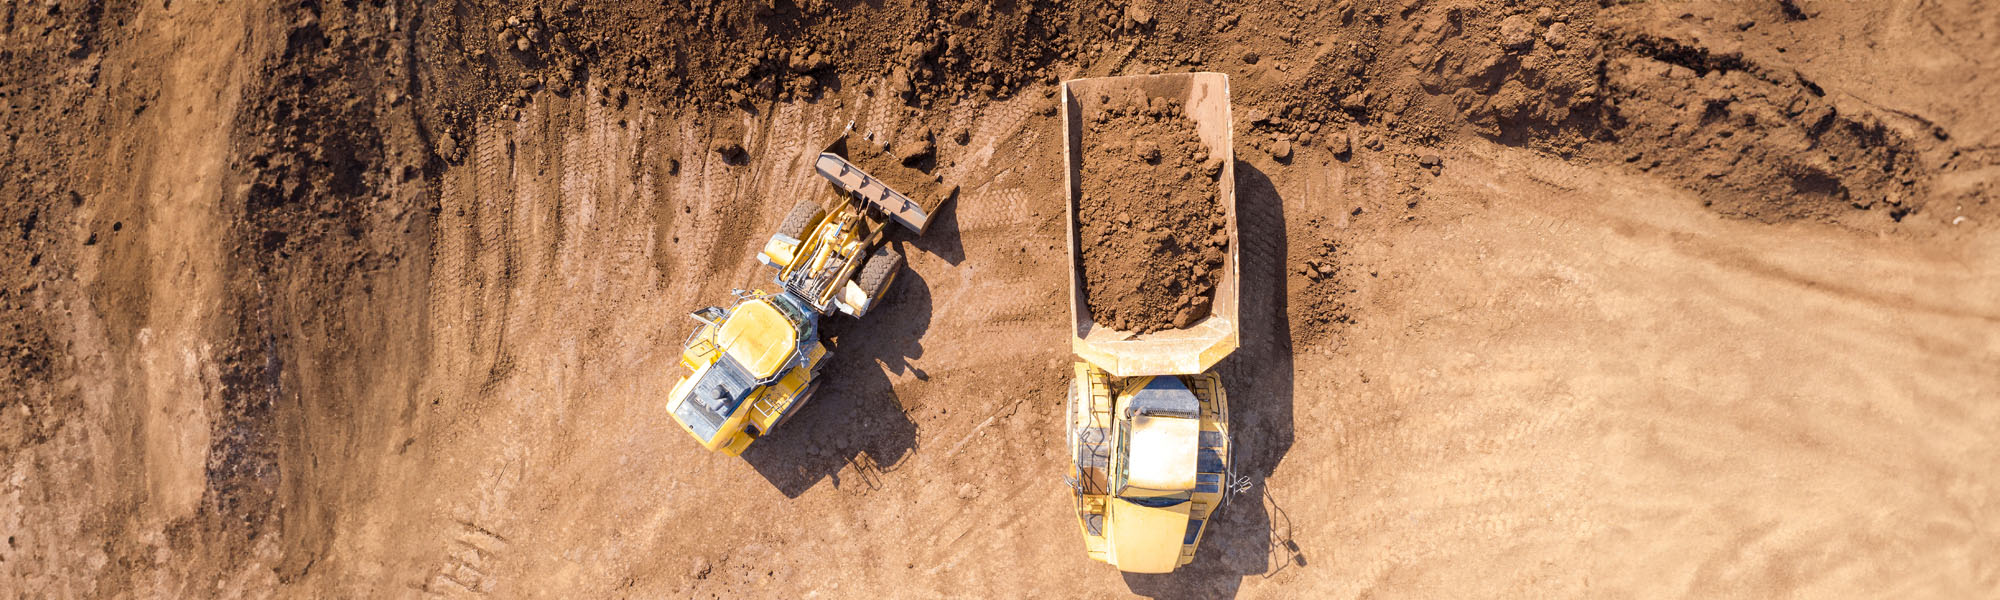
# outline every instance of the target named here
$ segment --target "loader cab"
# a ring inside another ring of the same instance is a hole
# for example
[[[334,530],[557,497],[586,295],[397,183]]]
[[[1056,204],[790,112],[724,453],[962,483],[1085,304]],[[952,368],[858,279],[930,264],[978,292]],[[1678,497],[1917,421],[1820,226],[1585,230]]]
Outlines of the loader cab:
[[[750,425],[746,407],[760,388],[770,386],[808,360],[806,349],[819,349],[816,314],[805,309],[788,293],[751,297],[729,310],[711,307],[689,314],[701,324],[689,339],[682,360],[693,372],[680,379],[672,389],[668,409],[678,422],[708,450],[721,450],[728,446],[738,451],[745,442],[736,435]]]
[[[746,369],[726,352],[714,362],[704,367],[683,381],[688,388],[681,392],[680,399],[671,412],[687,431],[706,447],[714,448],[729,438],[721,435],[724,424],[730,421],[755,385]]]

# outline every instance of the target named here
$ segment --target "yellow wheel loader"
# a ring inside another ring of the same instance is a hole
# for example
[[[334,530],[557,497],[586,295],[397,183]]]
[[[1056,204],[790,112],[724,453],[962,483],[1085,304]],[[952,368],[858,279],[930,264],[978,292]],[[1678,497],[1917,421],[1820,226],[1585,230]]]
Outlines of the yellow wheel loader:
[[[1209,369],[1238,347],[1239,267],[1228,79],[1220,73],[1187,73],[1070,80],[1062,84],[1060,113],[1065,125],[1066,188],[1071,284],[1072,347],[1078,358],[1067,404],[1068,447],[1073,458],[1067,480],[1075,492],[1076,512],[1089,556],[1126,572],[1167,573],[1191,561],[1214,516],[1235,485],[1230,465],[1228,403],[1220,376]],[[1207,316],[1182,328],[1140,334],[1115,329],[1094,321],[1085,302],[1078,219],[1083,119],[1106,98],[1136,94],[1181,105],[1210,154],[1223,160],[1216,197],[1222,205],[1229,246]]]
[[[883,241],[892,221],[921,235],[941,198],[929,199],[933,204],[920,204],[853,165],[844,156],[847,141],[844,137],[816,158],[815,171],[830,182],[821,196],[798,201],[759,254],[758,261],[777,269],[777,292],[741,292],[734,308],[706,307],[690,314],[699,324],[684,344],[680,364],[689,371],[672,386],[666,407],[680,425],[706,448],[736,456],[798,411],[818,387],[820,367],[831,352],[818,335],[818,320],[837,311],[859,318],[878,305],[905,262],[901,254]]]

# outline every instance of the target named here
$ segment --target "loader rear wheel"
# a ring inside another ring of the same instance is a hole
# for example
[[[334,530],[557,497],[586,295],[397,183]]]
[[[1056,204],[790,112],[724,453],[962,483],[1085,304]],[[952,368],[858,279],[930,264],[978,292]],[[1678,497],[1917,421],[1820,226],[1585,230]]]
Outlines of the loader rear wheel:
[[[871,301],[871,305],[880,301],[882,294],[890,284],[905,262],[904,257],[895,249],[886,244],[875,249],[865,263],[856,283]]]
[[[820,384],[820,380],[814,379],[797,397],[793,399],[783,415],[771,425],[771,430],[776,430],[802,409],[804,404],[812,398]]]
[[[801,200],[793,207],[779,227],[778,232],[783,235],[795,239],[803,239],[805,233],[815,220],[820,217],[822,210],[817,202],[809,199]]]

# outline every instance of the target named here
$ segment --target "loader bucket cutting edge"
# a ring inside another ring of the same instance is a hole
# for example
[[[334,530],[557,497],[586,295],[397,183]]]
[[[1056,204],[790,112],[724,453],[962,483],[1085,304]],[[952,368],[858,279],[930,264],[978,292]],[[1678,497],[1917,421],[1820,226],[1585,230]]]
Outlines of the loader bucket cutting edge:
[[[822,152],[815,163],[815,170],[838,187],[861,197],[903,226],[920,235],[927,227],[930,216],[922,206],[833,152]]]

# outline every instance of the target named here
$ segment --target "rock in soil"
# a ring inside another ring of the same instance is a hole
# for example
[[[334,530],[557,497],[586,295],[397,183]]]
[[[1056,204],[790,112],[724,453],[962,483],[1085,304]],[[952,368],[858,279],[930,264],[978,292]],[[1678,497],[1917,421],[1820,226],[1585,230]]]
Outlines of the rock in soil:
[[[1534,39],[1533,24],[1526,18],[1520,15],[1514,15],[1501,20],[1495,40],[1504,48],[1515,50],[1525,49],[1532,44]]]
[[[1351,134],[1345,131],[1337,131],[1329,135],[1327,141],[1327,149],[1337,156],[1344,156],[1350,154],[1352,145]]]

